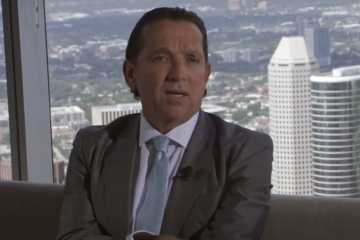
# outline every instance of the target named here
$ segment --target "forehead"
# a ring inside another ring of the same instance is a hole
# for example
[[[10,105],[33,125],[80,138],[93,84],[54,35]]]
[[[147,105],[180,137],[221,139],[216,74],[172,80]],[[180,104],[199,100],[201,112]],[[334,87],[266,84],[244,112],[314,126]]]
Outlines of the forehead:
[[[165,20],[157,22],[147,25],[143,30],[144,48],[147,49],[151,48],[151,49],[163,47],[173,48],[174,47],[178,47],[182,48],[184,47],[189,48],[193,48],[200,51],[202,50],[202,45],[203,38],[201,33],[198,27],[194,24],[190,22],[184,21],[178,21]]]

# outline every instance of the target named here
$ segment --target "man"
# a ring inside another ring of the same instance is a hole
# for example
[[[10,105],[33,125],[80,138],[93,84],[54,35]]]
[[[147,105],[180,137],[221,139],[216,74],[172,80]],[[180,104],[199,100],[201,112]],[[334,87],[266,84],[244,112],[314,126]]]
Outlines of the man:
[[[254,132],[226,122],[214,115],[201,111],[202,96],[206,95],[206,84],[212,68],[208,61],[208,49],[206,29],[202,20],[194,13],[178,8],[159,8],[146,13],[138,22],[130,37],[123,69],[125,79],[135,98],[140,99],[143,107],[142,113],[121,117],[106,126],[89,127],[79,131],[74,141],[68,168],[65,187],[64,199],[57,240],[92,240],[153,239],[161,240],[182,239],[207,240],[217,239],[248,240],[259,240],[262,233],[270,205],[270,182],[273,147],[269,135]]]

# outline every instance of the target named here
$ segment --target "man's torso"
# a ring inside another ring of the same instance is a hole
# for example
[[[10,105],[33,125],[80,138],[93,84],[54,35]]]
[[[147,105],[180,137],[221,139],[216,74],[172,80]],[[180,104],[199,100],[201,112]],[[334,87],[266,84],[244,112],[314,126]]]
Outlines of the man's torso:
[[[225,122],[216,116],[200,112],[199,120],[178,169],[189,166],[193,167],[193,173],[189,180],[176,179],[173,183],[168,199],[161,233],[186,238],[198,235],[210,221],[218,207],[226,184],[228,163],[246,140],[251,135],[250,131]],[[89,183],[91,191],[90,196],[95,214],[100,228],[104,233],[112,236],[122,237],[132,231],[131,221],[133,214],[135,191],[140,166],[138,141],[139,131],[139,114],[123,117],[104,127],[91,127],[82,131],[82,146],[84,157],[91,174]]]

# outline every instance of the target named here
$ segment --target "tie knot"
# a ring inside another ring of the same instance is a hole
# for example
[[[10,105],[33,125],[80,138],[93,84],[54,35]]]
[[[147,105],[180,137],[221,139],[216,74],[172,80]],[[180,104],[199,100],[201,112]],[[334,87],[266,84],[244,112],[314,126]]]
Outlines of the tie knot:
[[[157,153],[158,152],[163,152],[167,153],[168,149],[169,142],[169,138],[163,135],[160,135],[153,138],[152,137],[152,141],[155,147]]]

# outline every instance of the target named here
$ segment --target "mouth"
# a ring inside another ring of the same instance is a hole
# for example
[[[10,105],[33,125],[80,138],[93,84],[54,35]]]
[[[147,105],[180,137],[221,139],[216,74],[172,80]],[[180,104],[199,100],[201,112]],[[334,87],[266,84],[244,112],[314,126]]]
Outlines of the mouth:
[[[188,94],[188,93],[184,91],[180,90],[168,90],[170,91],[166,91],[165,94],[168,95],[173,96],[171,97],[181,98],[189,95]]]

